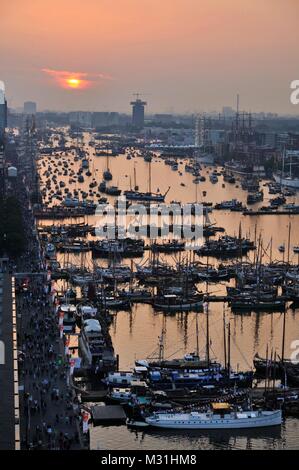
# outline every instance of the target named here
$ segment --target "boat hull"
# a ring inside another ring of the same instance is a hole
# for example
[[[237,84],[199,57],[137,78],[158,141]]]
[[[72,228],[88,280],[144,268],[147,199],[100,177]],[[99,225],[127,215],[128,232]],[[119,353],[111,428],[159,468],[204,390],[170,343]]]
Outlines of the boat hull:
[[[187,303],[172,305],[162,304],[158,303],[154,303],[153,306],[155,310],[159,310],[167,312],[171,312],[190,311],[198,310],[202,309],[203,305],[203,301],[198,301],[200,302],[191,303]]]

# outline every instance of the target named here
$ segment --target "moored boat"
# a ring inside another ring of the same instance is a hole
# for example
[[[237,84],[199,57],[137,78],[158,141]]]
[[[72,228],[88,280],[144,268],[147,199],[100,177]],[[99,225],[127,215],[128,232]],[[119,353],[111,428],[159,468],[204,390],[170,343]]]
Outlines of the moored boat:
[[[228,404],[212,404],[212,411],[205,413],[195,411],[185,412],[175,412],[171,413],[167,412],[156,412],[144,419],[150,426],[172,429],[232,429],[253,428],[273,426],[281,425],[282,421],[282,415],[281,410],[268,411],[264,410],[252,411],[232,411]]]

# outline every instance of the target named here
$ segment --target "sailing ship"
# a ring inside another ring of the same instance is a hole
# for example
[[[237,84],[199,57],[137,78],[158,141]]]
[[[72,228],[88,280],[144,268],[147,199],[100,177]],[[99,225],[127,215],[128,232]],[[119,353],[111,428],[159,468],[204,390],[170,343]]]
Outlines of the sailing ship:
[[[151,163],[149,163],[149,179],[148,190],[147,192],[143,192],[133,189],[127,190],[123,193],[128,200],[144,201],[163,202],[165,201],[165,198],[168,193],[170,189],[170,186],[168,189],[163,195],[159,192],[155,193],[151,191]],[[134,166],[134,182],[135,188],[138,187],[136,183],[136,170]]]

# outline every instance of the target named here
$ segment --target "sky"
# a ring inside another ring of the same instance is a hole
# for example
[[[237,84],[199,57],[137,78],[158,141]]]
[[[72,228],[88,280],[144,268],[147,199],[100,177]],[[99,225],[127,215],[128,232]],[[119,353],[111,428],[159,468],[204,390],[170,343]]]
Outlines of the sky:
[[[147,103],[147,113],[188,113],[219,110],[224,106],[235,107],[237,92],[240,96],[240,109],[255,112],[263,111],[284,114],[299,114],[299,106],[290,104],[290,82],[299,78],[298,52],[299,48],[299,0],[1,0],[0,33],[0,80],[4,80],[9,107],[19,107],[27,100],[37,101],[39,111],[46,109],[63,111],[78,110],[130,112],[130,102],[137,91]]]

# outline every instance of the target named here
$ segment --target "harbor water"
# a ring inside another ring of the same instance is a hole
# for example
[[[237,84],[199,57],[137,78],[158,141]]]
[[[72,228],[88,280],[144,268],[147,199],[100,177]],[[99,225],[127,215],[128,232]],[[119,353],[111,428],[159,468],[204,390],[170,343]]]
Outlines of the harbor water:
[[[196,317],[198,318],[200,355],[204,356],[206,345],[206,318],[202,312],[185,312],[167,315],[154,311],[151,305],[135,303],[130,311],[118,311],[113,314],[110,332],[115,351],[119,356],[120,370],[131,370],[136,359],[144,359],[157,356],[158,340],[163,326],[165,331],[165,358],[179,357],[196,350]],[[280,429],[227,432],[150,431],[142,432],[129,430],[126,426],[98,427],[91,429],[91,448],[96,449],[280,449],[299,449],[299,418],[286,418]],[[253,368],[253,358],[256,353],[265,356],[267,346],[281,356],[282,344],[283,312],[232,313],[229,307],[221,302],[209,304],[210,353],[212,357],[224,363],[223,316],[231,325],[231,366],[237,370],[248,370]],[[240,213],[214,209],[209,217],[216,225],[224,228],[227,235],[237,236],[239,232],[252,239],[263,238],[263,264],[272,260],[282,261],[288,258],[290,262],[298,264],[298,254],[293,254],[293,246],[299,245],[299,215],[277,215],[247,216]],[[151,190],[163,193],[171,186],[165,201],[197,202],[218,202],[233,199],[246,203],[247,191],[242,190],[238,178],[235,184],[225,183],[220,175],[216,184],[210,183],[209,176],[215,167],[202,165],[201,173],[207,180],[194,185],[192,174],[183,171],[188,159],[178,158],[178,171],[174,171],[157,155],[151,163]],[[140,191],[148,191],[149,164],[141,156],[130,159],[124,154],[109,158],[109,168],[113,176],[112,183],[124,191],[130,189],[136,180]],[[57,181],[63,181],[71,192],[75,189],[89,191],[89,184],[94,177],[98,185],[102,180],[102,173],[107,167],[106,157],[95,157],[93,147],[89,146],[90,134],[84,133],[84,148],[89,154],[90,177],[84,176],[84,183],[68,184],[69,176],[57,176]],[[286,312],[285,357],[290,357],[298,345],[299,337],[298,316],[299,310],[289,305]],[[91,267],[91,254],[86,253],[77,255],[69,254],[68,261],[74,264]],[[42,188],[45,181],[43,161],[52,166],[52,172],[58,161],[53,157],[45,155],[39,159],[39,168]],[[234,285],[233,281],[209,284],[208,291],[214,295],[224,295],[227,285]],[[264,201],[253,205],[254,209],[267,204],[269,199],[276,196],[268,195],[268,188],[262,181],[259,188],[264,190]],[[160,258],[174,264],[179,255],[165,255]],[[85,216],[84,221],[92,225],[96,223],[96,216]],[[75,159],[71,152],[61,157],[70,163]],[[299,204],[298,196],[287,197],[287,202]],[[81,164],[80,160],[73,163],[71,167],[76,173]],[[277,248],[284,243],[286,247],[285,253],[281,253]],[[65,261],[65,254],[60,254],[58,258],[62,265]],[[217,265],[217,260],[209,258],[208,263]],[[40,224],[53,224],[53,221],[42,220]],[[50,205],[59,204],[53,198],[51,202],[46,198]],[[198,289],[205,290],[205,284],[198,284]],[[196,257],[205,264],[208,259]],[[142,263],[136,259],[133,263]],[[254,251],[249,256],[253,259]],[[289,232],[290,241],[288,250]]]

